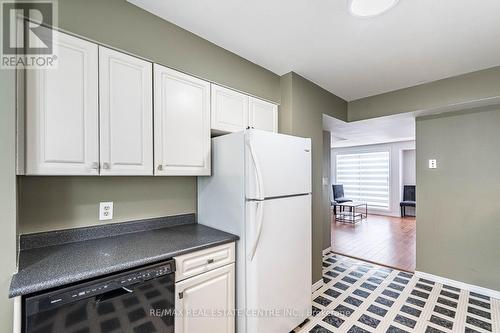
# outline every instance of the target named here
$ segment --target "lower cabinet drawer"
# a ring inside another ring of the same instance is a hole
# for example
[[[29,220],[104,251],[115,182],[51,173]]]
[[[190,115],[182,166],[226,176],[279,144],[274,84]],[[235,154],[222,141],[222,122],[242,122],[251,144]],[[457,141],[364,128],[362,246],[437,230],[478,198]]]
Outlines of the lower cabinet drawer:
[[[176,282],[180,281],[185,279],[214,269],[235,262],[235,243],[229,243],[199,251],[175,257],[176,269],[175,278]]]

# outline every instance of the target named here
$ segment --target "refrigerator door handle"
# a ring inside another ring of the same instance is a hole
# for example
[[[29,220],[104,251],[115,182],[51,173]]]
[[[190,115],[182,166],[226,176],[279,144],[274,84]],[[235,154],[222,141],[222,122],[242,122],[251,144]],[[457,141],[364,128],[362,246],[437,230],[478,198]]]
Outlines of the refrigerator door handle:
[[[257,225],[256,236],[253,244],[250,251],[249,260],[252,261],[255,255],[258,246],[262,231],[263,223],[263,210],[264,202],[262,201],[258,201],[256,202],[257,206],[257,220],[256,218]]]
[[[253,146],[251,142],[250,138],[247,138],[247,143],[253,163],[254,164],[257,181],[257,187],[258,191],[257,196],[259,200],[264,200],[265,197],[263,191],[264,193],[263,187],[262,174],[258,160]]]

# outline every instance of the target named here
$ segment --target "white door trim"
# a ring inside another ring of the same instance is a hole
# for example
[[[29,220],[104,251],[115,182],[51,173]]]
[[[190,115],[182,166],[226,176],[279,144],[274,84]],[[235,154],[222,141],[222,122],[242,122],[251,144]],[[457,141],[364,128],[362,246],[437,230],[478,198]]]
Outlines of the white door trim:
[[[316,292],[319,289],[323,286],[323,279],[321,279],[319,280],[312,285],[312,293]]]

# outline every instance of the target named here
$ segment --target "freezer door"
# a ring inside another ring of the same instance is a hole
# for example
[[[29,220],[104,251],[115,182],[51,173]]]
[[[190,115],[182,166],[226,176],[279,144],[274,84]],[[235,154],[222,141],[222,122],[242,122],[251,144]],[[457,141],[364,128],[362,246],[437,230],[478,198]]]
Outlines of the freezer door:
[[[289,332],[295,328],[308,317],[311,307],[311,289],[312,285],[311,270],[311,195],[298,196],[260,201],[247,201],[246,235],[247,239],[246,259],[246,295],[247,333],[278,332]],[[259,209],[262,209],[262,225],[260,237],[258,237],[259,222],[257,218]],[[250,259],[253,246],[258,238],[255,255]]]
[[[303,138],[257,130],[248,130],[245,134],[246,190],[246,199],[259,199],[290,195],[307,193],[311,193],[311,140],[307,138]]]

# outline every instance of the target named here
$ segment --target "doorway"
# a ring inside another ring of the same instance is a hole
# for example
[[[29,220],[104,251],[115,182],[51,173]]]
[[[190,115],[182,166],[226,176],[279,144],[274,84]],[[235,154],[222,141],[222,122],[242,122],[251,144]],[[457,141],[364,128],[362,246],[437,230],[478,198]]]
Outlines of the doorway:
[[[405,188],[415,191],[416,168],[415,163],[415,120],[413,115],[408,114],[348,123],[335,119],[331,123],[331,178],[333,185],[342,185],[344,200],[350,200],[355,204],[366,204],[368,209],[367,217],[353,223],[338,218],[338,210],[349,209],[337,206],[337,216],[331,209],[331,248],[333,252],[406,271],[415,271],[416,243],[416,208],[411,206],[404,208],[405,215],[402,216],[401,202],[405,200]],[[334,196],[332,188],[332,203],[336,203]]]

